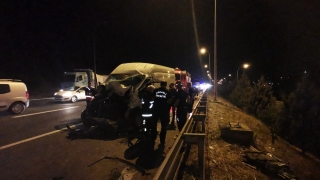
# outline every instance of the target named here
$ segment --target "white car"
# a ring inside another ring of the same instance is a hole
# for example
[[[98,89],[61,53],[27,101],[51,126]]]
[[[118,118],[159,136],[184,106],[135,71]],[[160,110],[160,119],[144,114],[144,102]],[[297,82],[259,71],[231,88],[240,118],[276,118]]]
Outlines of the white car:
[[[26,86],[21,80],[11,79],[0,79],[0,111],[4,111],[9,110],[11,113],[16,114],[22,113],[29,105],[29,94]]]
[[[54,94],[54,100],[57,101],[62,102],[66,101],[75,102],[79,100],[84,100],[86,99],[85,90],[88,88],[84,86],[80,87],[76,86],[70,88],[62,89]]]

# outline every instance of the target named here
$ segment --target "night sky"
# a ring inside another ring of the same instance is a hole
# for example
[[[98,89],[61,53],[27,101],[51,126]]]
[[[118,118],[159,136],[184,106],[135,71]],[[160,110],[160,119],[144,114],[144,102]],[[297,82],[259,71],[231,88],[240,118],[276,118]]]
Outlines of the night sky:
[[[97,74],[109,74],[117,65],[127,62],[147,62],[187,70],[192,74],[193,80],[203,78],[201,64],[208,64],[208,55],[200,55],[198,47],[205,47],[210,51],[211,67],[213,71],[214,43],[214,0],[194,0],[194,13],[195,21],[193,21],[192,0],[150,0],[146,1],[126,0],[54,0],[50,1],[40,0],[21,0],[19,1],[7,1],[1,2],[0,44],[1,53],[0,78],[18,78],[30,83],[39,82],[59,82],[64,71],[69,71],[75,68],[88,68],[93,69],[94,56],[93,39],[95,31]],[[262,75],[272,80],[284,76],[293,76],[315,67],[319,67],[320,47],[320,0],[217,0],[217,47],[218,79],[231,75],[235,78],[238,67],[246,62],[251,64],[250,68],[245,71],[251,80],[256,80]],[[240,68],[239,75],[243,72]]]

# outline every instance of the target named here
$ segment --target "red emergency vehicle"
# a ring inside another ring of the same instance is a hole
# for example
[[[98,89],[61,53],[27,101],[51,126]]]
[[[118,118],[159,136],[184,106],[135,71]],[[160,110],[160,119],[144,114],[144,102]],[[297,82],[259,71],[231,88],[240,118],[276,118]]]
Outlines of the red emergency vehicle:
[[[182,82],[183,86],[186,87],[188,82],[191,82],[191,74],[186,71],[187,70],[182,70],[178,68],[175,68],[175,80],[178,81],[178,80]]]

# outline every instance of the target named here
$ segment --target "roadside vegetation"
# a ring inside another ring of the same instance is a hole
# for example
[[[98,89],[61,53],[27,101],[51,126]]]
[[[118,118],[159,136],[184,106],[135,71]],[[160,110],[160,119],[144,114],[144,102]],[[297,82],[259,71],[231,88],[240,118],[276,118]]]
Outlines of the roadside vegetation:
[[[320,173],[318,170],[320,167],[319,152],[319,126],[320,98],[318,83],[312,80],[308,74],[305,74],[292,92],[287,94],[282,97],[282,101],[277,101],[272,92],[272,85],[266,82],[265,78],[261,77],[258,83],[252,85],[246,76],[241,77],[238,82],[219,85],[218,92],[218,98],[216,102],[213,101],[213,90],[208,89],[208,98],[206,127],[205,172],[205,179],[282,179],[276,174],[264,171],[258,167],[247,164],[244,160],[245,152],[252,151],[268,152],[281,159],[286,162],[298,179],[319,179]],[[253,142],[250,146],[246,146],[236,143],[228,141],[221,136],[221,128],[231,123],[229,122],[246,126],[254,132]],[[187,159],[184,163],[183,179],[202,179],[202,171],[198,164],[198,149],[197,145],[192,145]]]
[[[294,91],[288,94],[284,94],[282,98],[283,101],[277,101],[272,92],[272,84],[268,84],[263,75],[257,83],[252,85],[248,77],[244,75],[237,81],[233,83],[224,84],[219,86],[218,93],[224,98],[243,111],[255,117],[265,124],[278,135],[293,145],[301,149],[301,153],[309,152],[316,156],[320,156],[320,90],[319,84],[315,80],[315,76],[313,76],[309,73],[305,73],[297,85]]]

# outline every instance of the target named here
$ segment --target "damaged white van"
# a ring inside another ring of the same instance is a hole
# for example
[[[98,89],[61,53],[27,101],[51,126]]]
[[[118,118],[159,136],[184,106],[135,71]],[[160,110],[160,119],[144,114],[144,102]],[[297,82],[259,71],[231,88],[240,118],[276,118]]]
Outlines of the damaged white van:
[[[85,110],[81,114],[81,119],[86,129],[87,129],[93,126],[100,126],[104,128],[110,129],[110,128],[119,133],[130,133],[133,137],[138,135],[146,124],[142,118],[142,113],[140,107],[142,102],[138,94],[151,83],[156,87],[160,87],[160,82],[165,80],[168,84],[175,83],[175,79],[174,68],[171,68],[159,65],[147,63],[138,63],[129,63],[121,64],[113,70],[105,82],[105,85],[95,97],[87,106]]]
[[[125,63],[121,64],[113,70],[105,82],[106,86],[109,82],[116,81],[120,81],[126,79],[130,77],[135,77],[139,76],[139,82],[132,82],[133,84],[131,85],[135,85],[135,89],[140,89],[144,87],[147,83],[154,82],[166,81],[168,85],[171,83],[175,83],[175,75],[174,68],[172,68],[160,65],[155,64],[138,62],[133,62],[135,63]],[[160,83],[155,83],[156,88],[160,87]],[[136,79],[138,78],[133,78]]]

